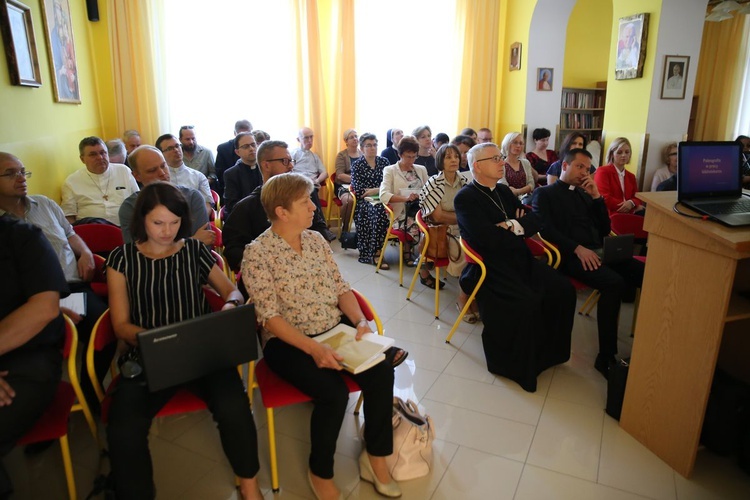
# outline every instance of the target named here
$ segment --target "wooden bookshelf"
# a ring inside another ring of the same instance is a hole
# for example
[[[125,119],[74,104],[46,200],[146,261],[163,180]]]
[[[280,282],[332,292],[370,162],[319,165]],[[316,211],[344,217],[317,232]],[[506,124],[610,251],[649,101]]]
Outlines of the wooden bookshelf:
[[[606,98],[606,82],[598,82],[596,88],[563,87],[562,92],[559,127],[555,145],[558,150],[562,139],[571,132],[577,131],[583,134],[589,142],[593,139],[601,142]]]

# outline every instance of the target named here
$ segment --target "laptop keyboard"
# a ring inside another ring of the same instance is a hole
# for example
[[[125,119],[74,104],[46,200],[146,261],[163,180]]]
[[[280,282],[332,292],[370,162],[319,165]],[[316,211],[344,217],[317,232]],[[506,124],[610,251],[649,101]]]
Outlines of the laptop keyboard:
[[[746,198],[740,200],[729,202],[702,204],[700,205],[701,209],[715,215],[723,215],[739,213],[750,213],[750,199]]]

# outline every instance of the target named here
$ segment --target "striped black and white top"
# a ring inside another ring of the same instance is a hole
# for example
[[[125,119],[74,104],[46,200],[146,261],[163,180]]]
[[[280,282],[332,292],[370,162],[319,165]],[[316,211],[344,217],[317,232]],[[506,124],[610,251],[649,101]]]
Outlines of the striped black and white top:
[[[109,256],[107,265],[117,271],[122,273],[126,278],[131,320],[133,324],[146,329],[150,329],[190,319],[211,312],[201,286],[208,283],[208,276],[215,261],[208,248],[200,241],[193,239],[186,239],[183,248],[173,255],[159,259],[152,259],[139,252],[135,243],[129,243],[115,249]]]

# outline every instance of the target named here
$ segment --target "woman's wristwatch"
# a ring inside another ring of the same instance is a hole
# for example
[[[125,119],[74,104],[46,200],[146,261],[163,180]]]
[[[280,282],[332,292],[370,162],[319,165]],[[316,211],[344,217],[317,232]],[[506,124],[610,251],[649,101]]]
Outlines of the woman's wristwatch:
[[[358,326],[364,323],[365,324],[369,324],[368,320],[365,318],[361,318],[356,324],[356,326]]]
[[[225,301],[225,305],[228,304],[232,304],[235,306],[239,306],[243,302],[238,299],[230,299]]]

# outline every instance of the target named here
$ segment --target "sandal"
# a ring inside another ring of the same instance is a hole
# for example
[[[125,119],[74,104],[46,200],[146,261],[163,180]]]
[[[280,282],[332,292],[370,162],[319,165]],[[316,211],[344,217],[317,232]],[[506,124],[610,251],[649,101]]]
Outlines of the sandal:
[[[380,265],[379,269],[384,270],[389,270],[390,268],[389,264],[384,261],[380,263]],[[380,257],[379,255],[373,257],[371,264],[375,266],[377,266],[378,261]]]
[[[420,283],[425,286],[431,289],[435,289],[436,283],[436,282],[435,278],[431,275],[425,278],[420,275]],[[440,280],[439,285],[440,289],[443,289],[445,285],[445,282],[441,281]]]
[[[394,368],[400,365],[405,361],[409,354],[409,352],[403,349],[396,347],[390,347],[385,353],[386,357],[386,361],[390,363]]]
[[[477,323],[478,319],[479,319],[477,313],[471,312],[472,311],[467,311],[465,315],[463,316],[462,320],[467,323],[472,324],[473,324]],[[457,303],[455,303],[457,309],[459,313],[460,315],[460,313],[463,308]]]

